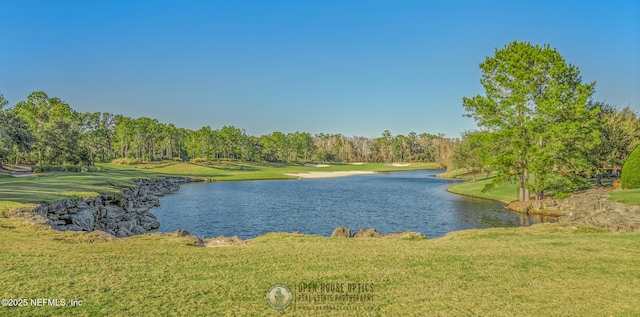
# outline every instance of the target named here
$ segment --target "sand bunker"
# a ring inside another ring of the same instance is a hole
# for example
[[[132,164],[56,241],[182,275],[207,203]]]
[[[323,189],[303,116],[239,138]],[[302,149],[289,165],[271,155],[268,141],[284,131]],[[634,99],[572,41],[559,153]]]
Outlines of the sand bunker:
[[[326,178],[341,177],[357,175],[372,174],[376,172],[370,171],[335,171],[333,172],[311,172],[291,173],[287,173],[284,175],[292,176],[300,178]]]
[[[392,165],[390,166],[399,167],[403,167],[410,166],[410,164],[406,163],[407,164],[393,163],[389,165]]]

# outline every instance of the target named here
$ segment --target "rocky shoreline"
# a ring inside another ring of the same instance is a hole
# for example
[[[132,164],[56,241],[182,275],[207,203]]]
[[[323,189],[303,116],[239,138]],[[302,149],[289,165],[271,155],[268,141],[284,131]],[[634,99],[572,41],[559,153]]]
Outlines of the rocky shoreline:
[[[203,180],[181,177],[170,177],[163,179],[153,179],[137,178],[132,181],[137,185],[132,188],[122,188],[122,195],[114,195],[102,194],[97,197],[83,199],[77,201],[66,199],[50,204],[41,204],[31,211],[45,218],[44,224],[60,231],[103,231],[117,237],[124,237],[146,233],[153,229],[157,229],[160,225],[155,216],[149,211],[152,207],[159,206],[159,197],[175,192],[180,188],[180,184],[199,181]]]
[[[511,204],[507,207],[515,211],[535,215],[550,215],[557,216],[560,222],[577,224],[602,228],[606,229],[613,232],[640,232],[640,206],[629,205],[608,200],[608,190],[604,189],[592,189],[582,192],[573,194],[571,197],[564,199],[557,199],[547,198],[543,200]]]

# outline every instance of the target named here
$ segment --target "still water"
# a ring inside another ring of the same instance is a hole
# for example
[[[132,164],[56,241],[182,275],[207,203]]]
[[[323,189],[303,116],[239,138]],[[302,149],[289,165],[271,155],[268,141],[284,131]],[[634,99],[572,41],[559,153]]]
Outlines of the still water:
[[[255,237],[270,232],[294,232],[329,236],[337,226],[345,226],[354,231],[361,228],[375,228],[383,234],[406,230],[418,231],[430,238],[442,236],[451,231],[474,228],[509,227],[533,224],[535,219],[510,212],[500,203],[452,194],[446,191],[447,187],[459,181],[434,177],[438,170],[384,173],[336,178],[265,181],[219,182],[200,184],[186,184],[176,193],[160,198],[161,206],[152,209],[161,225],[158,231],[171,232],[177,229],[183,229],[194,235],[208,237],[236,235],[243,239]]]

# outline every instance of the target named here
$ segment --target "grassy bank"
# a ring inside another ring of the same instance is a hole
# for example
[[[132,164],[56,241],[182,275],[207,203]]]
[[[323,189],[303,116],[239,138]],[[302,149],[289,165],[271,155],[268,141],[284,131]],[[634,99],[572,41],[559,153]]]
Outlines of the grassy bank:
[[[518,186],[515,184],[503,184],[484,192],[482,190],[486,184],[491,183],[491,178],[487,178],[484,174],[478,176],[476,182],[470,181],[453,185],[448,188],[450,192],[463,195],[494,200],[507,204],[518,200]],[[609,191],[609,200],[615,201],[632,205],[640,205],[640,189],[624,190],[623,189]],[[454,173],[449,174],[452,177],[471,180],[471,177],[462,173]],[[448,177],[443,173],[436,176],[440,177]]]
[[[118,193],[121,186],[132,186],[132,177],[150,177],[181,176],[208,179],[212,181],[227,181],[273,179],[287,179],[292,177],[284,174],[288,173],[322,171],[375,171],[380,172],[419,169],[432,169],[438,167],[433,163],[413,163],[408,166],[397,167],[384,164],[370,163],[360,165],[344,164],[333,164],[326,167],[308,167],[298,164],[284,164],[231,162],[208,164],[196,164],[172,162],[159,162],[161,163],[130,165],[98,164],[104,171],[88,173],[72,173],[64,172],[42,173],[32,177],[14,177],[4,174],[0,174],[0,212],[22,207],[29,203],[52,202],[66,198],[75,198],[99,195],[97,193]]]
[[[627,189],[625,190],[617,190],[611,191],[609,199],[615,201],[627,204],[636,205],[640,205],[640,189]]]
[[[3,298],[26,298],[65,299],[68,306],[71,299],[83,301],[81,307],[0,307],[0,315],[24,316],[75,315],[164,315],[170,312],[192,316],[230,315],[247,316],[289,316],[312,315],[334,316],[467,315],[525,315],[531,316],[634,315],[640,313],[638,258],[640,251],[640,234],[614,234],[588,228],[559,228],[552,224],[524,228],[475,230],[452,233],[443,238],[428,240],[364,239],[342,239],[274,233],[259,237],[243,245],[213,248],[188,246],[190,239],[171,236],[147,235],[124,239],[108,240],[92,234],[54,232],[47,228],[23,224],[21,219],[0,219],[0,293]],[[264,295],[271,284],[284,283],[294,291],[300,283],[373,284],[372,297],[346,303],[326,299],[315,306],[309,297],[294,303],[282,313],[269,307]]]
[[[453,185],[448,188],[448,191],[458,194],[475,197],[490,199],[502,202],[508,204],[517,200],[518,188],[516,184],[505,184],[496,187],[485,192],[482,191],[486,184],[490,183],[492,179],[483,179],[474,182],[470,181]]]

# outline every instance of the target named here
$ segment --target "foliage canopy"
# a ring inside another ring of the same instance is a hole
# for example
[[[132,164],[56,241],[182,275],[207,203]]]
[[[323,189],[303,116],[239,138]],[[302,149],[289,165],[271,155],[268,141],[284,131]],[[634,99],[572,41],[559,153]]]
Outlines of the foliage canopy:
[[[523,42],[512,42],[481,63],[482,76],[481,83],[485,90],[485,96],[478,95],[472,98],[463,98],[463,106],[486,133],[484,145],[488,153],[493,153],[488,162],[498,173],[492,184],[519,181],[519,197],[521,201],[530,199],[529,190],[534,190],[538,199],[543,198],[545,186],[551,177],[561,177],[574,182],[578,179],[577,175],[590,169],[587,152],[598,142],[598,131],[595,126],[597,109],[588,109],[586,105],[594,90],[595,83],[583,84],[577,67],[567,63],[558,51],[547,45],[541,46]]]
[[[637,146],[635,150],[630,154],[625,163],[622,170],[621,183],[623,188],[628,189],[640,188],[640,146]]]

